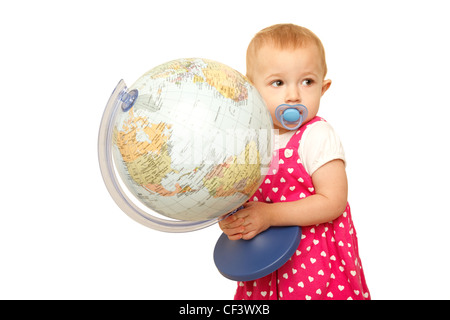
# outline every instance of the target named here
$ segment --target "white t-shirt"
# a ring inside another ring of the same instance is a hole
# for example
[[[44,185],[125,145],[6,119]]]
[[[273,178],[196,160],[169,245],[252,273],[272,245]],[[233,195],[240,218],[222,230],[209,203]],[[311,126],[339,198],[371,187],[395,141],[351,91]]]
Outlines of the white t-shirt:
[[[329,123],[324,121],[318,121],[306,127],[300,142],[298,151],[300,159],[305,169],[310,176],[319,168],[323,165],[333,160],[338,159],[345,161],[345,153],[341,141]],[[295,133],[297,131],[291,131],[278,136],[278,140],[279,148],[285,148],[288,142]]]

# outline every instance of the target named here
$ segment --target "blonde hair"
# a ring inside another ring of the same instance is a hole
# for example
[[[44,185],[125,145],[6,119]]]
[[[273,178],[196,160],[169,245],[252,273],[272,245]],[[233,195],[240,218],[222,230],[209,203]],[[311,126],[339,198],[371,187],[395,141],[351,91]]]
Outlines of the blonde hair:
[[[325,57],[325,51],[321,41],[313,32],[306,28],[292,24],[277,24],[266,28],[258,32],[251,41],[248,47],[246,59],[247,69],[247,77],[252,81],[253,61],[256,56],[257,51],[265,45],[270,44],[280,49],[295,49],[303,47],[309,44],[313,44],[317,46],[324,73],[323,77],[325,78],[327,71],[327,67]]]

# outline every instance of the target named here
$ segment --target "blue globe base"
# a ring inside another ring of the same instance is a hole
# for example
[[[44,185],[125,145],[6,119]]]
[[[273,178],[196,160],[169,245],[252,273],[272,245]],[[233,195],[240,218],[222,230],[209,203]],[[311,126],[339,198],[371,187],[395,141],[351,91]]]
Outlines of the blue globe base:
[[[251,281],[265,276],[275,271],[287,262],[295,252],[300,242],[301,236],[301,228],[296,225],[291,227],[271,227],[250,240],[229,240],[227,236],[223,234],[219,237],[214,250],[214,259],[216,266],[222,275],[229,279],[237,281]]]

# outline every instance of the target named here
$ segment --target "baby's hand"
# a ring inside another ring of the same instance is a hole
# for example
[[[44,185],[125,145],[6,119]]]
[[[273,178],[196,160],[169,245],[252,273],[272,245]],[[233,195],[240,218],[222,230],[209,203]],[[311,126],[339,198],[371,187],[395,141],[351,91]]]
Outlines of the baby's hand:
[[[243,225],[244,221],[244,219],[238,218],[235,213],[220,221],[219,220],[219,225],[222,231],[227,235],[230,240],[238,240],[242,238],[242,233],[245,229]]]
[[[269,217],[270,209],[269,204],[258,202],[248,202],[244,204],[244,208],[234,214],[219,222],[219,225],[223,232],[227,235],[230,240],[237,240],[242,239],[247,240],[251,239],[271,226]]]

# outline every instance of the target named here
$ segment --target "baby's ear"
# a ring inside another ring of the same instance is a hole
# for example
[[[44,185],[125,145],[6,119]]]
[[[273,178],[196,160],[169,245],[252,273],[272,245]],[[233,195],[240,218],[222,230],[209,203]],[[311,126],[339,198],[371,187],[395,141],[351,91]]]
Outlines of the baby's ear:
[[[330,80],[323,80],[322,86],[322,90],[321,95],[322,97],[324,93],[328,90],[331,85],[332,81]]]

